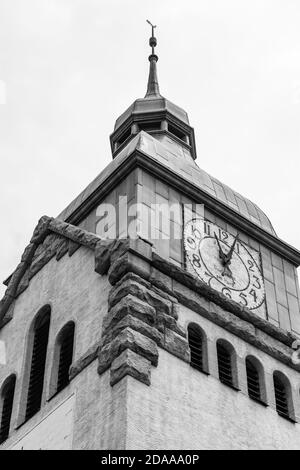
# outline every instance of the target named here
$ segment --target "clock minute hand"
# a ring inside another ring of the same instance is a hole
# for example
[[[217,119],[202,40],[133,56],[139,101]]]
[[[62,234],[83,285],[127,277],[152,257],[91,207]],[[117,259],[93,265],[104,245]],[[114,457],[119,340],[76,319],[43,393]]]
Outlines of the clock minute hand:
[[[216,234],[214,234],[215,238],[216,238],[219,249],[219,255],[223,262],[226,263],[226,256],[222,249],[218,238]]]
[[[237,234],[233,243],[232,248],[231,246],[230,250],[226,256],[225,254],[225,261],[227,265],[231,260],[235,246],[237,241],[239,237],[239,234]]]

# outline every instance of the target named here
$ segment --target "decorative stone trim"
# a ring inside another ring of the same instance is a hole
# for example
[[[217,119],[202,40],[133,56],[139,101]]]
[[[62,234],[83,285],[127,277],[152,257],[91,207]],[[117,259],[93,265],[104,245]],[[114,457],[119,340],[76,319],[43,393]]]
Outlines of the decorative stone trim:
[[[172,319],[177,318],[178,302],[219,325],[292,368],[300,370],[299,365],[294,365],[291,359],[293,352],[291,348],[292,344],[297,338],[293,333],[282,330],[257,316],[251,311],[240,306],[223,295],[212,289],[189,273],[157,255],[154,251],[150,252],[141,248],[147,244],[142,240],[137,243],[134,248],[131,241],[126,241],[127,251],[121,250],[122,255],[107,263],[109,280],[113,286],[109,299],[111,306],[124,295],[131,292],[145,302],[156,307],[153,296],[145,293],[149,287],[152,293],[153,289],[172,300],[172,316],[169,308],[168,315],[157,314],[155,327],[163,335],[163,344],[159,340],[158,345],[181,357],[181,359],[187,360],[188,354],[185,355],[184,351],[178,354],[178,346],[174,347],[174,335],[170,346],[167,339],[171,333],[176,334],[176,342],[180,336],[184,338],[185,334]],[[139,278],[138,287],[134,281]],[[132,289],[128,286],[132,285]]]
[[[113,385],[127,374],[148,385],[150,384],[151,365],[156,366],[158,361],[158,345],[185,361],[189,361],[190,357],[188,343],[186,339],[186,334],[176,323],[177,313],[173,306],[177,300],[153,286],[135,273],[127,272],[112,288],[109,294],[108,305],[108,312],[103,321],[102,336],[102,346],[99,352],[99,364],[98,371],[100,375],[110,367],[111,385]],[[109,266],[112,273],[115,266],[120,266],[120,261],[126,256],[127,262],[131,254],[124,253]],[[110,263],[106,263],[107,268]]]
[[[115,385],[119,381],[126,376],[129,375],[143,383],[150,386],[151,366],[151,362],[145,358],[137,354],[129,349],[127,349],[111,363],[110,382],[111,386]]]
[[[173,285],[173,294],[176,298],[180,298],[184,290],[184,286],[188,287],[188,296],[190,296],[192,290],[205,298],[226,309],[242,319],[250,323],[274,338],[290,347],[295,339],[298,339],[293,333],[281,329],[256,315],[250,310],[241,306],[222,294],[216,291],[205,284],[183,269],[164,259],[154,252],[152,262],[155,267],[177,281]]]
[[[12,313],[7,314],[10,307],[16,297],[26,290],[32,277],[38,272],[55,256],[58,261],[68,252],[71,257],[81,245],[94,249],[99,242],[102,243],[96,235],[69,224],[62,221],[45,216],[39,220],[29,244],[25,249],[21,258],[21,261],[9,279],[8,286],[0,303],[0,328],[12,318]]]
[[[100,342],[97,342],[89,348],[87,352],[71,365],[69,373],[69,377],[71,381],[72,380],[84,369],[89,365],[98,357],[98,353],[100,348]]]
[[[127,327],[119,333],[112,341],[101,348],[99,352],[99,359],[98,372],[100,375],[108,369],[116,358],[120,356],[122,352],[128,349],[141,356],[147,359],[153,366],[157,366],[158,362],[158,351],[156,343],[154,341],[129,327]]]
[[[2,326],[5,315],[16,296],[18,287],[26,271],[30,265],[33,259],[36,250],[39,244],[42,243],[47,234],[49,229],[49,225],[52,219],[45,216],[40,219],[31,239],[29,245],[25,249],[21,258],[21,261],[14,272],[11,277],[7,288],[5,292],[4,296],[0,302],[0,326]]]
[[[292,362],[292,345],[297,338],[293,333],[282,330],[257,316],[251,311],[242,307],[209,287],[184,270],[159,256],[152,248],[150,243],[142,239],[128,240],[103,241],[93,234],[64,222],[44,216],[40,220],[27,247],[22,256],[21,261],[10,278],[5,294],[0,303],[0,328],[13,317],[13,309],[9,309],[16,297],[28,287],[31,278],[54,256],[58,260],[68,252],[71,255],[82,245],[95,250],[95,271],[102,275],[107,274],[112,287],[109,297],[109,319],[105,319],[103,332],[101,354],[105,352],[106,368],[110,367],[113,362],[126,348],[145,358],[154,366],[152,345],[162,347],[183,360],[189,360],[189,350],[184,331],[177,325],[179,302],[238,336],[296,370],[300,370],[300,365]],[[117,369],[128,370],[123,367]]]
[[[122,319],[128,315],[135,317],[148,324],[151,326],[154,326],[156,322],[156,311],[152,306],[128,293],[127,295],[121,298],[120,301],[111,308],[108,315],[104,318],[103,323],[103,333],[104,337],[108,329],[113,327]]]

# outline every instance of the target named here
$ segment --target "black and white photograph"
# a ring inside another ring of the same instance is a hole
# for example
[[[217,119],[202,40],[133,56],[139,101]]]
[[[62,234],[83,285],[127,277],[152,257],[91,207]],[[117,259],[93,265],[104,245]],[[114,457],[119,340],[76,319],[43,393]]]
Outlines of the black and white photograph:
[[[0,450],[95,451],[93,464],[136,468],[140,465],[200,465],[202,451],[300,450],[300,221],[297,210],[300,199],[300,1],[291,0],[0,0],[0,313]]]

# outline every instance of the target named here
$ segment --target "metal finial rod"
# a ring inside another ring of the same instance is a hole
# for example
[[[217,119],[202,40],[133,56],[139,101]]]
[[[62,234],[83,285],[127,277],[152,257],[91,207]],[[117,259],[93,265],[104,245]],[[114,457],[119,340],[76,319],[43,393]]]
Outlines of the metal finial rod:
[[[148,81],[147,90],[145,97],[146,98],[160,97],[158,81],[157,74],[156,64],[159,59],[155,53],[155,48],[157,44],[157,41],[154,35],[154,29],[157,27],[148,20],[145,21],[151,26],[152,30],[152,35],[149,40],[149,44],[152,49],[152,52],[148,59],[149,59],[150,65]]]
[[[147,23],[151,26],[152,30],[152,36],[149,40],[149,44],[152,49],[152,55],[155,55],[155,51],[154,48],[156,47],[157,43],[157,41],[155,37],[154,36],[154,30],[157,26],[158,25],[153,25],[147,18]]]

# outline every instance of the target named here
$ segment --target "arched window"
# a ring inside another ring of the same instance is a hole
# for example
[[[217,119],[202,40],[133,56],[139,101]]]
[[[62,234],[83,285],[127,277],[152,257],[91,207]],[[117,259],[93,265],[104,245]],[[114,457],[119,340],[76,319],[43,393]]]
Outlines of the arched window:
[[[294,421],[293,412],[293,407],[291,393],[291,388],[288,379],[280,372],[277,371],[273,373],[274,390],[276,406],[276,410],[279,415],[287,419]]]
[[[73,356],[74,340],[74,332],[75,326],[73,322],[70,322],[64,327],[58,336],[57,345],[56,357],[58,361],[57,367],[56,384],[56,388],[55,393],[59,392],[66,387],[69,383],[69,370],[72,363]]]
[[[207,365],[206,342],[206,338],[200,327],[196,324],[192,323],[188,327],[188,339],[190,350],[190,363],[192,367],[203,372],[207,373],[208,371]]]
[[[10,427],[14,396],[16,378],[13,374],[13,376],[9,377],[5,383],[2,390],[1,395],[1,414],[0,435],[0,444],[2,444],[9,436]]]
[[[235,359],[235,352],[233,348],[230,344],[223,340],[218,340],[217,345],[217,356],[219,377],[220,381],[225,384],[233,388],[237,389],[237,375]]]
[[[247,380],[248,394],[250,398],[261,403],[265,404],[266,400],[265,384],[264,383],[263,370],[261,365],[257,359],[249,355],[246,359],[246,370]]]
[[[41,310],[35,322],[33,330],[33,341],[31,358],[30,373],[27,398],[25,417],[25,421],[29,419],[40,410],[43,391],[45,370],[47,351],[51,312],[49,306],[47,306]]]

